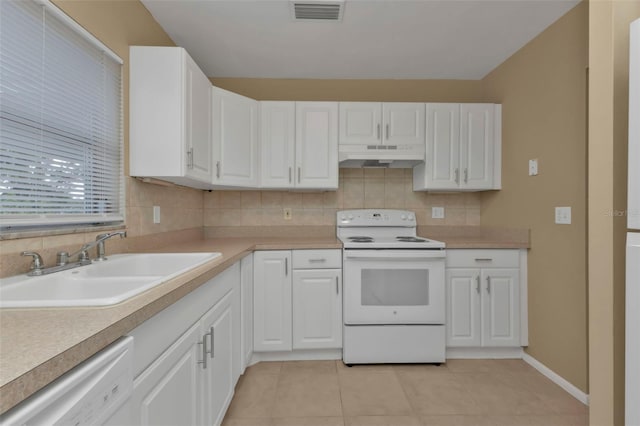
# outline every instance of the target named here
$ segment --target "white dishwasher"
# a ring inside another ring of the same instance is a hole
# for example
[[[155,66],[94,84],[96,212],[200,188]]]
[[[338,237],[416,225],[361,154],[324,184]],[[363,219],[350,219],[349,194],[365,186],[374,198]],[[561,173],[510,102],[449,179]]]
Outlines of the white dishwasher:
[[[103,425],[107,424],[118,425],[130,424],[129,406],[127,402],[132,393],[133,383],[133,337],[123,337],[62,376],[0,417],[0,426],[25,425]]]

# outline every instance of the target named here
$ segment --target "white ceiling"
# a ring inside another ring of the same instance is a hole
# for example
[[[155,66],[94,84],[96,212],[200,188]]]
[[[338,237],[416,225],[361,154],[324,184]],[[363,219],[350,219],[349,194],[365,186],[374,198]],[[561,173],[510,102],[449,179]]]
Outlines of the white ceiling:
[[[184,47],[209,77],[366,79],[481,79],[492,70],[579,2],[577,0],[346,0],[342,22],[293,22],[288,0],[142,0],[144,4],[177,45]]]

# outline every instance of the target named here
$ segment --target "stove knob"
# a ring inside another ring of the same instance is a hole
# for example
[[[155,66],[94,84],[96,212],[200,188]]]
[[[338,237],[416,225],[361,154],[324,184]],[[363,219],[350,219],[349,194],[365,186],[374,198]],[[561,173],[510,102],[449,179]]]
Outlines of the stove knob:
[[[349,215],[348,218],[349,220],[353,220],[354,218],[354,216],[353,215]]]
[[[404,214],[401,215],[401,220],[407,220],[407,216]]]
[[[411,214],[408,218],[409,221],[414,221],[415,219],[416,218],[412,215]]]
[[[344,215],[342,215],[341,218],[342,221],[345,221],[346,220],[346,216]]]

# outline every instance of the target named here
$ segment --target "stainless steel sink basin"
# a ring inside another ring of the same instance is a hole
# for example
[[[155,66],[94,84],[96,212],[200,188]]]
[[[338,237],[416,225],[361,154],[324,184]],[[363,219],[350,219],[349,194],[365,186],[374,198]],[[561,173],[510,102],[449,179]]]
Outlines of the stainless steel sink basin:
[[[23,275],[0,280],[0,308],[103,306],[117,304],[220,256],[220,253],[156,253],[152,254],[126,254],[109,256],[108,260],[77,268],[42,276],[30,277]]]

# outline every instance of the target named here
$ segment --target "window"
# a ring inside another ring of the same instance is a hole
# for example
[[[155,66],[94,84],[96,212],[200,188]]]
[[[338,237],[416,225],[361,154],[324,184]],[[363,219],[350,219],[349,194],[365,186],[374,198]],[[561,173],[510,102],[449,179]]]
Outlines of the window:
[[[0,0],[0,223],[3,229],[28,226],[117,223],[123,221],[122,120],[122,60],[48,1],[18,0]]]

